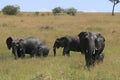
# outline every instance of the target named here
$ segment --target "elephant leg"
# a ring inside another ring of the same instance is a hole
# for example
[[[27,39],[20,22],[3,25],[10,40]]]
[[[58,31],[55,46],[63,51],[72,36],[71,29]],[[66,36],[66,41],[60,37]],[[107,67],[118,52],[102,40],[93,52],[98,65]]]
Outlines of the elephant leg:
[[[64,49],[63,50],[63,54],[62,54],[64,57],[66,53]]]
[[[69,50],[68,52],[64,52],[63,50],[63,56],[68,55],[66,56],[70,56]]]
[[[63,56],[67,55],[70,56],[70,51],[68,47],[67,47],[63,49]]]
[[[92,63],[93,67],[96,61],[96,54],[92,54],[91,57],[91,62],[92,60],[91,65]]]
[[[38,48],[38,51],[37,49],[35,53],[37,53],[34,55],[39,56],[43,56],[43,49],[42,48]]]
[[[32,52],[30,55],[31,58],[35,56],[34,55]]]
[[[24,58],[25,56],[25,54],[23,52],[21,55],[21,58]]]
[[[21,56],[21,52],[19,51],[17,51],[18,58],[22,57]]]
[[[15,50],[14,52],[12,49],[12,52],[16,61],[17,57],[18,59],[17,51]]]
[[[66,53],[68,57],[69,55],[70,57],[70,51],[69,51]]]
[[[25,50],[22,50],[21,53],[21,58],[24,58],[25,56]]]
[[[37,48],[33,50],[30,55],[31,58],[35,56],[36,55],[38,51],[37,52]]]
[[[89,63],[88,59],[88,56],[86,52],[85,55],[86,66],[89,67],[88,61]]]
[[[31,58],[34,57],[34,52],[31,52],[30,55]]]
[[[43,56],[43,50],[41,48],[40,52],[40,56]]]
[[[104,57],[104,53],[99,53],[101,54],[97,55],[97,63],[103,62]]]
[[[102,52],[100,55],[100,59],[102,63],[104,59],[104,53]]]
[[[15,61],[18,57],[15,53],[14,55]]]
[[[65,56],[65,52],[64,51],[62,55]]]

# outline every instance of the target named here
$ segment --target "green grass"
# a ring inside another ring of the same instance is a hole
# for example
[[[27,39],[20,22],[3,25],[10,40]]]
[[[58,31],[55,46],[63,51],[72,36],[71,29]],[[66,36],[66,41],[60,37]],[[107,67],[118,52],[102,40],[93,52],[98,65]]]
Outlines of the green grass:
[[[0,45],[0,80],[120,80],[120,68],[119,70],[120,64],[120,52],[119,54],[120,46],[120,19],[120,15],[118,12],[114,17],[110,15],[112,14],[110,13],[79,13],[75,16],[70,16],[66,15],[62,16],[53,16],[51,13],[48,17],[48,15],[42,16],[41,15],[35,16],[34,13],[22,13],[22,15],[12,16],[0,15],[0,40],[1,38]],[[104,51],[105,55],[104,63],[96,64],[89,72],[85,66],[85,62],[84,55],[81,55],[80,52],[71,52],[71,56],[70,57],[64,56],[62,56],[62,49],[58,49],[57,52],[57,56],[55,57],[54,58],[52,48],[56,38],[67,35],[75,36],[79,34],[82,31],[92,31],[99,32],[105,37],[106,41],[106,46]],[[36,37],[40,39],[44,42],[50,47],[50,51],[49,56],[45,58],[41,57],[30,58],[28,54],[24,59],[22,59],[14,60],[14,58],[11,52],[11,50],[8,50],[5,43],[6,38],[10,36],[12,36],[14,39],[22,37],[27,37],[32,36]]]

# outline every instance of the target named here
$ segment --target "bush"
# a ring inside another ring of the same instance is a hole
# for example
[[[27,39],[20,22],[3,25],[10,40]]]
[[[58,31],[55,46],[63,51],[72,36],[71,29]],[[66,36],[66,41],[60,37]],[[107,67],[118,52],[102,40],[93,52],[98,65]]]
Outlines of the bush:
[[[77,11],[77,9],[73,8],[67,8],[69,9],[65,9],[65,13],[67,13],[69,15],[75,16],[75,15]]]
[[[39,16],[39,12],[35,12],[35,15],[38,16]]]
[[[54,15],[60,15],[61,13],[65,13],[69,15],[75,16],[76,12],[77,14],[77,9],[73,8],[64,9],[60,7],[57,7],[52,10],[52,11]]]
[[[65,10],[60,7],[57,7],[52,10],[52,11],[54,15],[56,15],[63,12]]]
[[[19,6],[8,5],[6,6],[2,9],[3,14],[8,15],[16,15],[20,10]]]

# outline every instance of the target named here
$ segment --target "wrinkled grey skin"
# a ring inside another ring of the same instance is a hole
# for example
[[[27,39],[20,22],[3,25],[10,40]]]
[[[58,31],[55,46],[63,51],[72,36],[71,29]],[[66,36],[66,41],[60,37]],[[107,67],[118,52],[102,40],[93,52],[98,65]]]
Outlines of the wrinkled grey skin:
[[[25,55],[26,54],[30,54],[31,57],[33,57],[39,53],[38,51],[40,50],[38,50],[40,46],[41,47],[45,45],[45,44],[42,43],[39,39],[32,37],[24,38],[13,40],[12,37],[8,37],[6,41],[6,42],[8,49],[11,49],[12,47],[12,52],[14,55],[15,59],[17,59],[19,57],[23,58]],[[46,53],[45,54],[43,53],[40,53],[45,55]],[[47,52],[47,55],[46,56],[49,54]]]
[[[96,60],[103,61],[104,57],[103,51],[105,46],[105,39],[100,33],[90,32],[82,32],[77,36],[79,36],[80,42],[80,46],[81,52],[85,54],[86,66],[89,68],[92,64],[93,66]]]
[[[78,36],[75,37],[71,36],[65,36],[63,37],[57,38],[54,43],[53,48],[54,56],[56,56],[56,48],[61,48],[59,47],[63,48],[63,56],[67,55],[70,56],[70,51],[73,51],[80,52],[80,46],[79,48],[80,44],[80,41]]]

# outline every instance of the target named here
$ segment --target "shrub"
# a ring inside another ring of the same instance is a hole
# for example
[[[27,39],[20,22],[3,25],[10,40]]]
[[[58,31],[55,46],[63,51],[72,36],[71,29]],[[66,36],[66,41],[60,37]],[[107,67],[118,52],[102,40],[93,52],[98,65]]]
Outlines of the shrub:
[[[35,15],[38,16],[39,14],[39,12],[35,12]]]
[[[3,14],[8,15],[16,15],[20,10],[19,6],[8,5],[6,6],[2,9]]]
[[[67,8],[69,9],[65,9],[65,13],[67,13],[69,15],[75,16],[75,15],[77,11],[77,9],[73,8]]]
[[[61,7],[57,7],[52,10],[52,11],[54,15],[56,15],[60,13],[64,12],[64,8],[63,10]]]

